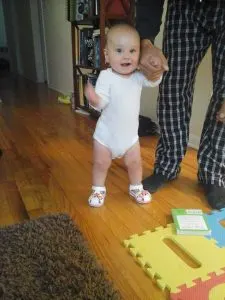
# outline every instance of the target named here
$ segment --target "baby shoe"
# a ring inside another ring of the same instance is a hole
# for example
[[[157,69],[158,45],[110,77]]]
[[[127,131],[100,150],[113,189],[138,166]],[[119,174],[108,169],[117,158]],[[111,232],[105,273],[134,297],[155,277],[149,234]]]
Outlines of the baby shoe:
[[[106,188],[104,187],[92,186],[92,193],[89,198],[88,201],[89,205],[92,207],[100,207],[104,204],[104,200],[106,195]]]
[[[143,185],[141,184],[137,185],[130,185],[129,188],[129,194],[135,199],[137,203],[142,204],[146,204],[150,202],[151,200],[151,194],[147,191],[143,189]]]

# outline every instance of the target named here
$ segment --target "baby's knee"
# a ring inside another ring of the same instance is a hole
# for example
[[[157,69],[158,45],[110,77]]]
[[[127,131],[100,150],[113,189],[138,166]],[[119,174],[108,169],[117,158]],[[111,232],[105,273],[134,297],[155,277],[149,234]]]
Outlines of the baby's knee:
[[[141,158],[139,157],[135,157],[126,161],[125,162],[126,167],[129,168],[137,168],[141,166]]]
[[[108,169],[111,163],[111,161],[109,160],[104,159],[100,160],[95,160],[94,163],[94,167],[99,169],[102,170]]]

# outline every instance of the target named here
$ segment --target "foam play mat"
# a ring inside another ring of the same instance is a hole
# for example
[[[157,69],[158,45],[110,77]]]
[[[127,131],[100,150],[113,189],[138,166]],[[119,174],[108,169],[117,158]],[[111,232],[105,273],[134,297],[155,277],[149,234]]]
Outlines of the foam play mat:
[[[194,280],[195,284],[193,287],[188,288],[184,285],[179,287],[181,291],[182,292],[176,293],[171,293],[171,300],[224,300],[225,298],[225,273],[224,273],[220,275],[216,275],[215,273],[211,273],[210,275],[209,273],[209,280],[203,281],[200,279]]]
[[[221,288],[221,283],[225,282],[225,247],[217,247],[217,241],[213,239],[208,239],[203,236],[192,236],[176,235],[175,231],[174,224],[168,224],[167,227],[159,227],[152,231],[146,231],[139,235],[135,234],[123,242],[124,245],[144,270],[151,278],[156,280],[157,285],[163,290],[167,287],[171,293],[171,299],[177,300],[188,299],[204,300],[208,299],[215,300],[225,299],[225,289],[223,285]],[[186,264],[165,242],[165,240],[170,240],[174,243],[196,262],[198,268],[193,268]],[[199,296],[193,298],[194,293]],[[220,283],[220,287],[214,288]],[[171,277],[171,269],[173,275]],[[215,292],[217,296],[214,298]],[[207,298],[204,296],[208,294]]]
[[[215,239],[218,247],[225,247],[225,228],[222,226],[221,221],[225,220],[225,209],[223,209],[219,211],[213,211],[209,214],[205,214],[206,217],[210,228],[211,228],[212,232],[210,236],[205,236],[210,239]]]

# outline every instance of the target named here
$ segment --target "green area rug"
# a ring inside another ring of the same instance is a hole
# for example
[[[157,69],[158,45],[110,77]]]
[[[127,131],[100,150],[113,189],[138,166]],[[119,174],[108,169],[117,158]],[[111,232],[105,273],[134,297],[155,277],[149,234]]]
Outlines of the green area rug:
[[[104,271],[88,248],[86,243],[81,233],[72,220],[66,214],[59,214],[57,215],[51,215],[21,224],[5,227],[0,229],[0,299],[6,300],[11,299],[15,300],[20,299],[26,300],[30,299],[34,300],[67,299],[65,300],[96,299],[102,300],[113,299],[120,299],[120,295],[109,281]]]

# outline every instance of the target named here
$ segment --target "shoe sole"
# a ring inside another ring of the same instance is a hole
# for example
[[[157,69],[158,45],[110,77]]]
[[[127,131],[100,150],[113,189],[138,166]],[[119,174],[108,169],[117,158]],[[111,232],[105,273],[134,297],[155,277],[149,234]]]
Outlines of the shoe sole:
[[[150,199],[147,201],[146,202],[140,201],[137,200],[135,194],[133,194],[130,192],[129,191],[129,195],[134,199],[136,203],[141,204],[146,204],[150,203],[152,199],[151,195],[150,194]]]
[[[94,208],[98,208],[104,205],[104,200],[103,203],[100,203],[96,205],[91,204],[91,201],[88,200],[88,203],[90,207]]]

